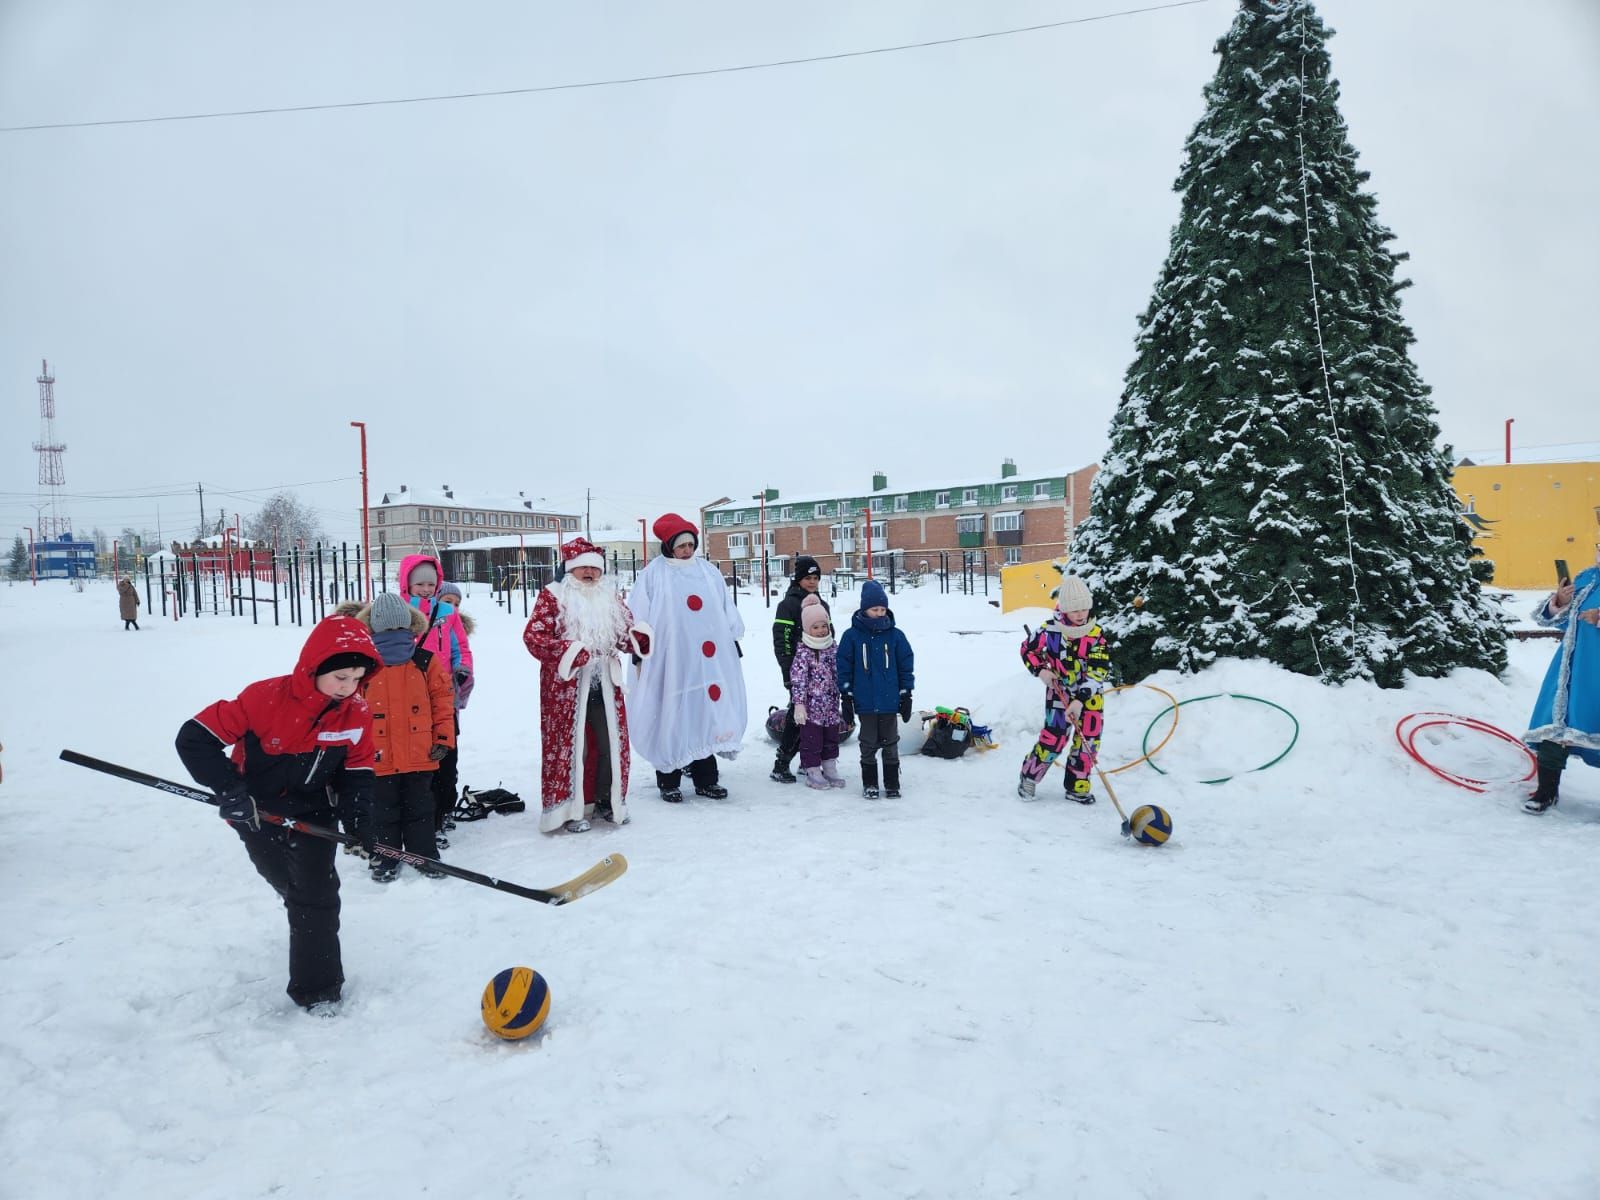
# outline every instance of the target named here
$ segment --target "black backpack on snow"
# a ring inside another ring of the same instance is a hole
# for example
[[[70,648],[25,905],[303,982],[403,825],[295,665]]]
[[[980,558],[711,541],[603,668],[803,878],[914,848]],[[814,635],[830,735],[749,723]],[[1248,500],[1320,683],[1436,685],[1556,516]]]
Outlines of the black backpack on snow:
[[[955,759],[960,757],[971,747],[973,730],[970,714],[966,708],[957,708],[948,712],[938,712],[930,720],[926,738],[920,750],[921,754],[938,758]]]

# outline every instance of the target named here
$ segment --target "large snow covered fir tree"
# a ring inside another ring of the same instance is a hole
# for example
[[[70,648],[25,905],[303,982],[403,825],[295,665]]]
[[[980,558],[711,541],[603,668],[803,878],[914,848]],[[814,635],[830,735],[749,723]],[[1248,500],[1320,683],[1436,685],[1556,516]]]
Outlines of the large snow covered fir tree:
[[[1414,336],[1400,315],[1398,263],[1342,120],[1323,25],[1309,0],[1243,0],[1231,28],[1215,47],[1221,59],[1177,178],[1182,211],[1140,332],[1086,519],[1073,541],[1071,568],[1091,581],[1124,678],[1135,679],[1160,668],[1200,669],[1219,656],[1259,657],[1331,682],[1362,676],[1396,687],[1406,671],[1433,676],[1463,665],[1499,671],[1506,663],[1502,625],[1470,569],[1471,532],[1459,518],[1429,394],[1408,354]]]

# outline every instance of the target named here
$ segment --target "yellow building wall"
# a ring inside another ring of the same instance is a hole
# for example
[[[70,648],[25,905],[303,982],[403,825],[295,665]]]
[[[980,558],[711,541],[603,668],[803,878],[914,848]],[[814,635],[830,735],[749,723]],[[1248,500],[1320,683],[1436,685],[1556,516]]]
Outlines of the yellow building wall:
[[[1028,607],[1053,608],[1054,602],[1051,593],[1058,585],[1062,577],[1053,564],[1055,560],[1044,560],[1036,562],[1001,567],[1002,613]]]
[[[1600,541],[1600,462],[1463,465],[1454,470],[1453,485],[1475,528],[1474,541],[1495,564],[1494,585],[1522,591],[1555,587],[1555,560],[1566,560],[1572,575],[1596,562],[1596,543]]]

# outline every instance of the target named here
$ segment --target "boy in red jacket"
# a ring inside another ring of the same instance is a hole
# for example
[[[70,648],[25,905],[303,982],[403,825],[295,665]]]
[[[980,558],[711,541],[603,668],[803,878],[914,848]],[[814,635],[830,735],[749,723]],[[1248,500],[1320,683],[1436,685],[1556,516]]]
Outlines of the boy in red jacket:
[[[175,741],[178,754],[196,781],[219,795],[219,814],[234,826],[256,870],[282,897],[289,922],[289,996],[304,1009],[330,1016],[336,1009],[343,981],[339,941],[339,882],[335,866],[336,842],[294,833],[259,819],[258,809],[331,826],[342,811],[369,850],[373,842],[370,813],[374,758],[371,718],[359,688],[379,667],[379,655],[364,624],[350,617],[328,617],[312,629],[292,674],[249,684],[236,699],[214,702],[183,725]]]

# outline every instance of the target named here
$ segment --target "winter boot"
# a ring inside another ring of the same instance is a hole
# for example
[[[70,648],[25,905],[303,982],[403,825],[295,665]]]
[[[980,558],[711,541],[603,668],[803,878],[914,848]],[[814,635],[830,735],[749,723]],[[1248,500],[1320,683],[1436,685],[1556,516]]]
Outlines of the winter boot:
[[[702,786],[698,785],[694,788],[696,796],[715,799],[725,799],[728,795],[727,789],[715,783]]]
[[[563,828],[570,833],[578,833],[590,831],[592,827],[591,822],[586,819],[575,819],[566,821]]]
[[[1523,810],[1531,814],[1538,815],[1557,805],[1561,768],[1541,764],[1538,768],[1537,778],[1538,782],[1536,791],[1523,803]]]
[[[837,758],[823,760],[821,767],[823,773],[832,788],[842,788],[846,787],[846,782],[839,772]]]
[[[1082,805],[1091,805],[1096,803],[1096,797],[1090,792],[1086,792],[1080,793],[1073,791],[1069,784],[1064,794],[1066,799]]]
[[[383,884],[391,883],[398,877],[399,865],[397,861],[389,859],[374,859],[371,865],[370,874],[373,882]]]
[[[676,804],[682,802],[683,796],[681,789],[677,787],[661,788],[661,798],[664,802]]]
[[[883,768],[884,794],[886,798],[900,798],[899,763],[890,764],[886,763]]]
[[[863,797],[869,799],[879,799],[879,775],[877,763],[862,763]]]
[[[796,783],[796,777],[790,768],[789,761],[780,755],[775,760],[774,766],[769,777],[774,781],[784,783]]]
[[[1033,801],[1036,797],[1036,781],[1025,775],[1020,777],[1017,789],[1017,795],[1025,801]]]
[[[436,847],[441,850],[449,847],[449,840],[446,834],[442,830],[435,833],[435,837]]]
[[[426,859],[420,863],[414,864],[419,872],[427,878],[444,878],[447,873],[438,867],[435,861]]]
[[[803,768],[806,785],[811,788],[819,790],[831,790],[831,785],[820,767]]]

